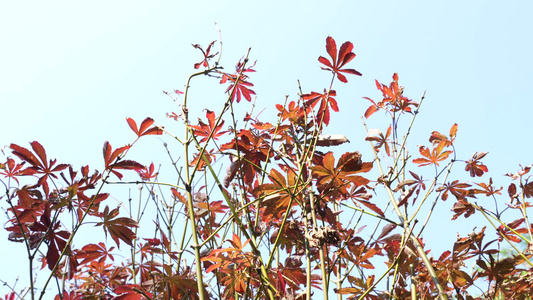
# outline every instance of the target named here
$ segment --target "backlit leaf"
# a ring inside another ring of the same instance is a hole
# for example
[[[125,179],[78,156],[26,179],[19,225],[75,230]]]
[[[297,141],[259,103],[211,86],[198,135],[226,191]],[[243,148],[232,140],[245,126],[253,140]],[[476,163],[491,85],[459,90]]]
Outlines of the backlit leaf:
[[[136,228],[140,225],[134,220],[130,218],[124,217],[117,217],[119,213],[119,208],[116,208],[110,211],[108,206],[106,206],[102,215],[102,222],[98,222],[95,226],[103,226],[104,231],[106,235],[109,233],[112,238],[119,247],[120,245],[119,239],[131,246],[133,245],[133,242],[136,237],[134,233],[130,228]]]
[[[333,38],[328,36],[326,40],[326,49],[328,53],[331,58],[331,61],[326,58],[322,56],[319,57],[318,61],[324,65],[320,67],[325,70],[329,70],[333,72],[342,83],[347,83],[347,78],[341,73],[346,73],[361,76],[361,73],[353,69],[342,69],[342,67],[348,63],[357,56],[352,52],[353,48],[353,44],[350,42],[346,42],[343,44],[341,46],[338,53],[337,52],[336,42]]]

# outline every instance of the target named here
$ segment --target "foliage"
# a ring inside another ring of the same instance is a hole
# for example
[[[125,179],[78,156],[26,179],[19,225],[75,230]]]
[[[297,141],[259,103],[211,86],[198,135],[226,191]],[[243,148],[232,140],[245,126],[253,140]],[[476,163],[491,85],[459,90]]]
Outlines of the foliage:
[[[375,81],[383,98],[370,104],[364,115],[363,121],[383,112],[388,121],[377,129],[368,129],[366,138],[375,156],[365,158],[357,151],[334,153],[333,148],[349,142],[345,135],[324,133],[340,109],[334,83],[348,83],[347,75],[362,75],[358,71],[346,67],[355,57],[353,44],[345,41],[338,50],[334,38],[327,37],[326,51],[330,58],[318,57],[321,67],[332,74],[331,83],[321,91],[300,92],[297,99],[276,104],[278,120],[262,121],[247,112],[242,125],[234,109],[243,99],[251,102],[255,94],[249,75],[255,71],[247,56],[237,63],[235,72],[226,73],[219,63],[221,50],[213,54],[216,42],[211,42],[205,50],[198,44],[193,45],[204,57],[192,67],[199,70],[188,78],[184,92],[167,93],[179,106],[180,111],[167,114],[183,127],[183,138],[179,138],[169,130],[156,125],[151,117],[138,124],[131,117],[126,120],[134,135],[131,143],[113,149],[110,142],[104,142],[102,173],[84,165],[78,172],[73,166],[49,159],[44,147],[35,140],[29,148],[11,143],[11,153],[0,166],[8,219],[5,226],[11,242],[20,243],[28,254],[30,286],[22,291],[10,290],[3,299],[42,298],[54,288],[55,299],[300,299],[345,295],[349,299],[476,299],[519,299],[528,299],[533,292],[532,235],[533,225],[528,221],[529,198],[533,197],[533,182],[529,181],[530,166],[508,175],[512,180],[505,195],[486,175],[488,168],[482,161],[487,152],[476,152],[469,160],[456,157],[457,124],[453,124],[448,135],[433,131],[427,143],[411,153],[410,134],[424,98],[417,102],[405,96],[397,73],[388,85]],[[422,234],[437,202],[454,200],[452,220],[480,214],[488,223],[466,236],[458,236],[457,241],[436,258],[431,256]],[[130,158],[128,153],[138,141],[148,139],[153,135],[162,135],[184,147],[181,159],[176,161],[170,151],[171,167],[160,169],[174,173],[174,181],[158,181],[163,177],[152,162],[143,164]],[[195,125],[189,118],[188,93],[191,81],[200,76],[216,77],[226,87],[227,98],[222,106],[205,110],[205,117]],[[149,196],[129,208],[112,205],[102,188],[121,184],[139,185],[149,190]],[[82,227],[103,233],[99,242],[76,246],[85,241],[78,235]],[[472,181],[451,178],[452,167],[463,164]],[[477,205],[478,198],[494,199],[493,207]],[[223,178],[218,176],[215,167],[224,164],[228,167]],[[156,212],[151,221],[140,220],[146,211]],[[36,286],[35,274],[46,278],[43,286]],[[423,213],[428,213],[422,226],[417,225]],[[515,249],[502,256],[502,247]],[[118,253],[129,253],[123,260]]]

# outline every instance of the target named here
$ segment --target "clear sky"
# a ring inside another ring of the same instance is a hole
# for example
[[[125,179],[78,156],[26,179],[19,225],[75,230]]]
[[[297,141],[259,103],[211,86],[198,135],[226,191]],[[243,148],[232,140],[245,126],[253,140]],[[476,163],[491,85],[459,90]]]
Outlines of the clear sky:
[[[369,147],[363,141],[365,134],[360,117],[370,103],[361,97],[380,99],[373,80],[389,83],[393,73],[397,72],[407,95],[416,101],[426,90],[426,99],[414,129],[413,143],[425,145],[432,130],[447,133],[453,123],[458,123],[458,154],[467,160],[474,151],[490,151],[484,162],[489,166],[490,174],[500,186],[506,184],[503,173],[518,171],[518,164],[528,165],[533,162],[531,155],[532,140],[530,115],[533,108],[531,90],[533,79],[532,22],[533,1],[199,1],[96,1],[0,1],[0,148],[15,142],[23,147],[33,140],[41,141],[50,156],[78,167],[85,164],[102,165],[101,148],[105,139],[118,146],[131,140],[132,134],[125,121],[126,116],[141,120],[150,115],[159,125],[173,126],[165,117],[165,112],[178,110],[162,90],[182,89],[194,63],[201,60],[200,52],[192,48],[191,43],[205,45],[218,38],[215,21],[222,32],[223,50],[222,64],[228,69],[251,47],[251,59],[257,60],[256,73],[251,76],[257,95],[256,111],[266,108],[265,117],[275,113],[274,104],[283,102],[286,94],[296,100],[298,78],[305,92],[322,90],[329,82],[329,74],[319,70],[318,55],[325,55],[325,39],[329,34],[340,43],[348,40],[354,43],[357,56],[350,66],[363,73],[361,78],[351,77],[348,84],[336,83],[340,112],[334,115],[329,133],[344,133],[352,142],[349,146],[368,154]],[[199,117],[204,107],[219,108],[223,101],[222,90],[213,79],[201,79],[192,87],[193,107]],[[8,244],[5,233],[0,233],[0,258],[12,257],[13,249],[22,245]],[[450,202],[443,206],[443,220],[450,220]],[[13,279],[2,266],[0,279]],[[5,214],[0,219],[5,224]]]

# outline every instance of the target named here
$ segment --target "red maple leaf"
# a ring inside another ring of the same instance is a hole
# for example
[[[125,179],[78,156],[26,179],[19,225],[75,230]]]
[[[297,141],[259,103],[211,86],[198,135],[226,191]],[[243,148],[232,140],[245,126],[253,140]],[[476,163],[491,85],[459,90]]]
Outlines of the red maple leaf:
[[[497,233],[499,237],[499,241],[502,241],[505,237],[511,241],[518,243],[522,241],[522,239],[517,235],[520,234],[528,233],[527,225],[527,223],[525,228],[519,228],[519,227],[525,220],[524,218],[520,218],[505,225],[503,224],[498,227]]]
[[[336,100],[332,97],[336,96],[336,91],[330,89],[329,93],[324,89],[324,93],[310,92],[312,93],[302,95],[302,98],[305,102],[306,106],[313,108],[320,102],[320,104],[317,115],[317,119],[318,123],[322,122],[328,126],[330,119],[330,115],[329,108],[332,107],[333,111],[338,112],[339,110]]]
[[[269,177],[273,182],[260,185],[253,189],[252,194],[258,199],[263,197],[261,204],[264,208],[263,213],[265,219],[273,218],[277,220],[281,219],[282,215],[285,214],[290,205],[291,207],[296,206],[299,201],[301,200],[299,195],[294,195],[291,190],[297,183],[297,175],[290,169],[285,170],[285,175],[275,169],[271,169]]]
[[[234,234],[232,240],[229,240],[232,246],[227,248],[216,249],[212,250],[210,254],[202,259],[202,261],[212,263],[206,270],[207,273],[217,270],[222,275],[221,284],[225,287],[224,298],[228,299],[236,293],[243,293],[252,286],[257,286],[257,280],[251,280],[247,273],[248,268],[252,266],[252,261],[253,257],[251,253],[245,252],[243,248],[249,243],[249,239],[242,244],[240,237],[236,234]]]
[[[19,182],[17,178],[18,176],[27,175],[22,168],[23,168],[25,162],[18,164],[12,159],[11,158],[7,158],[7,160],[5,164],[3,164],[3,168],[0,168],[4,170],[5,171],[0,172],[0,174],[7,178],[11,178],[15,180],[18,184]]]
[[[104,263],[106,259],[109,258],[114,262],[114,256],[110,253],[115,247],[110,247],[108,250],[106,246],[102,241],[97,244],[89,244],[85,246],[80,250],[76,251],[76,258],[83,260],[79,263],[82,265],[90,262],[94,260],[97,260]]]
[[[153,178],[156,178],[158,174],[158,172],[155,172],[155,168],[153,162],[149,166],[142,169],[136,169],[135,171],[138,173],[142,180],[147,181],[148,181]]]
[[[131,246],[135,238],[135,234],[130,228],[139,227],[139,224],[134,220],[130,218],[124,217],[120,217],[116,218],[119,213],[119,208],[114,209],[110,211],[108,206],[105,207],[102,217],[103,221],[96,224],[96,226],[103,226],[105,234],[109,233],[118,246],[120,246],[119,239]]]
[[[325,64],[321,68],[325,70],[329,70],[333,72],[341,82],[347,83],[347,78],[340,72],[361,76],[361,73],[353,69],[341,69],[343,66],[355,58],[357,56],[352,52],[353,48],[353,44],[350,42],[346,42],[340,47],[338,54],[335,40],[331,37],[328,36],[326,40],[326,49],[328,53],[331,58],[331,61],[321,55],[318,59],[320,63]]]
[[[118,148],[114,150],[108,141],[106,141],[103,148],[103,152],[106,170],[110,170],[114,174],[120,179],[122,179],[123,175],[115,170],[117,169],[136,170],[141,170],[145,168],[144,166],[137,162],[132,160],[120,160],[125,155],[126,151],[131,147],[128,145]]]
[[[365,112],[364,116],[368,119],[369,117],[380,109],[382,109],[385,107],[383,102],[381,101],[377,103],[371,99],[367,97],[363,97],[363,98],[372,102],[372,105],[368,107],[368,108]]]
[[[60,222],[53,223],[51,217],[50,204],[46,205],[43,213],[40,218],[40,221],[32,223],[28,228],[34,232],[29,236],[30,247],[37,247],[38,247],[43,237],[46,239],[48,247],[46,255],[46,261],[50,270],[53,270],[56,264],[58,264],[61,254],[65,248],[70,247],[67,243],[70,237],[70,233],[64,230],[59,230],[61,226]],[[36,238],[32,242],[32,237]]]
[[[290,101],[287,105],[284,106],[280,104],[276,104],[276,107],[279,111],[278,115],[284,122],[287,118],[288,119],[294,123],[298,124],[304,122],[302,121],[306,113],[306,111],[299,105],[294,101]],[[310,111],[310,108],[308,106],[307,111]]]
[[[369,201],[372,196],[371,194],[367,193],[367,191],[365,187],[360,187],[355,185],[354,184],[348,194],[348,198],[352,199],[355,205],[359,207],[358,203],[362,204],[376,213],[384,217],[385,215],[381,209],[375,204]]]
[[[161,135],[163,132],[160,127],[156,127],[156,126],[150,128],[150,127],[154,122],[155,121],[151,118],[147,117],[141,124],[139,128],[137,128],[137,125],[135,121],[131,118],[127,118],[127,122],[130,127],[137,135],[139,137],[146,135]]]
[[[220,131],[224,124],[224,120],[221,120],[217,126],[217,119],[215,116],[214,112],[210,111],[211,110],[206,110],[206,116],[208,120],[208,124],[204,123],[201,119],[198,119],[198,125],[189,125],[194,131],[194,135],[202,137],[202,138],[199,142],[201,143],[207,141],[211,135],[214,140],[216,140],[221,136],[228,132],[226,131]]]
[[[467,197],[470,197],[475,198],[473,189],[467,189],[472,186],[471,185],[466,183],[460,182],[458,181],[460,180],[454,180],[454,181],[450,183],[446,183],[436,189],[437,192],[443,192],[441,198],[443,201],[447,200],[448,196],[448,192],[455,196],[458,200],[463,199]]]
[[[266,141],[264,136],[259,134],[255,131],[242,129],[237,134],[237,138],[232,140],[232,141],[221,146],[221,150],[227,150],[232,149],[237,151],[240,158],[236,157],[233,162],[238,162],[234,170],[244,176],[244,182],[248,184],[252,183],[257,172],[261,171],[261,163],[268,159],[268,155],[270,152],[270,144]]]
[[[231,101],[237,100],[238,104],[243,96],[247,101],[251,102],[251,96],[256,94],[250,87],[254,86],[253,84],[247,81],[248,77],[246,73],[251,72],[256,72],[252,69],[255,64],[254,62],[249,68],[244,68],[244,62],[239,61],[236,67],[236,73],[232,74],[222,73],[222,78],[220,83],[223,84],[229,81],[231,83],[226,90],[226,93],[230,94]]]
[[[322,161],[317,161],[316,165],[313,169],[313,177],[317,179],[317,186],[320,192],[330,189],[345,195],[349,194],[347,188],[352,184],[356,186],[363,186],[369,183],[369,180],[361,176],[354,175],[361,172],[368,172],[371,168],[371,164],[361,162],[361,155],[357,152],[348,152],[342,155],[335,166],[334,162],[335,160],[332,152],[328,152],[323,158]]]
[[[393,76],[393,80],[388,86],[380,83],[376,80],[376,84],[377,88],[381,91],[383,95],[383,99],[377,103],[371,99],[367,97],[363,97],[363,98],[372,102],[372,104],[365,113],[365,118],[368,118],[374,113],[380,109],[385,109],[390,112],[405,112],[412,113],[412,109],[411,106],[418,107],[418,103],[402,95],[404,90],[398,83],[398,74],[394,72]]]
[[[222,79],[219,83],[226,83],[229,79],[230,84],[225,92],[230,93],[232,101],[236,99],[238,104],[240,101],[243,96],[247,101],[251,102],[251,96],[256,93],[248,87],[253,87],[253,84],[246,81],[242,77],[237,80],[238,76],[224,73]]]
[[[54,173],[65,169],[70,165],[66,164],[59,164],[55,166],[57,159],[52,159],[48,160],[46,152],[43,146],[36,141],[30,143],[34,153],[25,148],[12,143],[9,147],[13,150],[12,153],[24,161],[30,164],[31,166],[19,172],[23,172],[24,175],[39,174],[43,174],[38,181],[38,185],[43,187],[43,189],[48,196],[49,192],[49,189],[47,181],[49,177],[58,178]]]

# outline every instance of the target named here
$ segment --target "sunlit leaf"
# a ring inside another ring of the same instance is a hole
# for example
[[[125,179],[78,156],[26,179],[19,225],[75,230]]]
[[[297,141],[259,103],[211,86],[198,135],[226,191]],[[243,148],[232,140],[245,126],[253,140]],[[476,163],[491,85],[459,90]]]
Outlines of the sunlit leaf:
[[[319,57],[318,61],[324,65],[320,67],[325,70],[329,70],[333,72],[341,82],[347,83],[347,78],[341,73],[345,73],[362,76],[361,73],[353,69],[342,69],[342,67],[348,63],[357,56],[352,52],[354,45],[350,42],[346,42],[343,44],[341,46],[338,53],[337,52],[336,42],[333,38],[328,36],[326,40],[326,49],[328,53],[331,58],[331,61],[326,58],[322,56]]]

